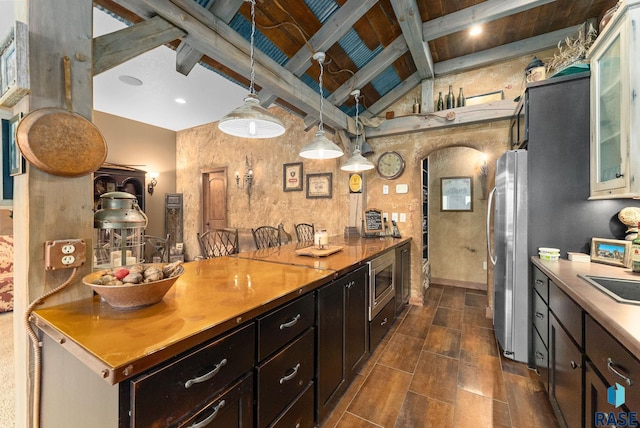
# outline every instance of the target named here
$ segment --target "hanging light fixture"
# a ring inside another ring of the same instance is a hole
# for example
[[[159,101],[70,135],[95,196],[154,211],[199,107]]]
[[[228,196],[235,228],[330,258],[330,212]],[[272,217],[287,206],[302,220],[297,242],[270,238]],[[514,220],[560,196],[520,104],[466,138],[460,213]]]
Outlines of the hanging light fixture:
[[[254,46],[255,24],[255,0],[245,0],[251,3],[251,26],[250,47],[250,66],[251,70],[250,79],[250,92],[244,100],[243,104],[230,112],[221,119],[218,124],[218,128],[223,132],[230,135],[247,138],[270,138],[280,136],[285,132],[285,128],[282,122],[274,115],[265,108],[260,105],[260,101],[255,93],[254,84],[255,73],[254,68]]]
[[[355,147],[352,155],[341,167],[342,170],[350,172],[357,172],[369,170],[374,168],[374,165],[361,154],[359,139],[360,132],[359,111],[359,100],[360,90],[357,89],[351,92],[354,97],[356,105],[356,113],[355,120],[356,130]]]
[[[318,61],[320,68],[319,83],[320,101],[319,122],[318,129],[313,140],[304,146],[300,152],[299,155],[304,158],[315,159],[330,159],[339,157],[343,155],[342,149],[336,144],[328,139],[325,135],[323,127],[323,103],[324,99],[323,94],[323,63],[325,59],[325,52],[317,52],[313,55],[313,59]]]

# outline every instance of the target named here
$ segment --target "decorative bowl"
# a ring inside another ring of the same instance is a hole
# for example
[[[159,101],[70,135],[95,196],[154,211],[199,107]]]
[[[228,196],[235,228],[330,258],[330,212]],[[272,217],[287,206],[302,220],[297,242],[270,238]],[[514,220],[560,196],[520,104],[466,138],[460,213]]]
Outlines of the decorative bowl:
[[[84,284],[90,287],[97,293],[111,306],[115,309],[122,310],[129,310],[136,309],[151,305],[160,302],[176,281],[184,273],[184,267],[180,265],[177,267],[173,276],[159,280],[150,282],[145,282],[138,284],[110,285],[101,285],[94,283],[99,278],[115,269],[102,270],[94,272],[85,276],[82,280]],[[146,263],[142,265],[146,268],[152,266],[162,269],[167,264],[159,263]]]

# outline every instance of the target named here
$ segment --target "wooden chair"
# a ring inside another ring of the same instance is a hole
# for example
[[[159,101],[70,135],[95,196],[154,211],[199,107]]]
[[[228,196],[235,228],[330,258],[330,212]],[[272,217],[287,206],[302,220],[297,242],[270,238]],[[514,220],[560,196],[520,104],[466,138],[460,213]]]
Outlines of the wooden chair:
[[[169,248],[170,244],[170,236],[168,233],[165,238],[148,235],[144,235],[143,239],[144,241],[144,262],[149,263],[168,263],[170,252]]]
[[[198,233],[197,236],[202,255],[203,258],[207,259],[229,255],[238,253],[238,229],[231,229],[225,228],[223,229],[211,229],[202,234]]]
[[[262,226],[252,230],[252,232],[257,249],[261,249],[280,246],[281,244],[280,234],[278,228],[270,226]]]
[[[313,241],[314,237],[315,229],[313,224],[301,223],[299,224],[295,224],[295,230],[298,242],[304,242]]]

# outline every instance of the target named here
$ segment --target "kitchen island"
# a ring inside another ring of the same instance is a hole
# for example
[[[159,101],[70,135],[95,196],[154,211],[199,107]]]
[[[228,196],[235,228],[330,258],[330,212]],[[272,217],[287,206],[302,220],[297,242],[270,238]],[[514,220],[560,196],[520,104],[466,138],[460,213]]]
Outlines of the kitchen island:
[[[295,255],[300,243],[228,257],[185,263],[185,272],[160,303],[133,311],[116,311],[97,296],[87,299],[35,311],[36,324],[44,333],[42,427],[53,426],[63,421],[69,426],[136,426],[135,397],[138,379],[149,377],[161,367],[181,361],[205,347],[215,347],[218,342],[235,353],[241,347],[251,358],[250,369],[240,373],[243,387],[233,390],[238,391],[254,382],[244,378],[251,375],[255,364],[255,376],[259,378],[271,361],[302,339],[306,345],[294,345],[304,348],[315,341],[316,316],[315,295],[317,290],[356,270],[365,278],[365,270],[361,266],[374,257],[406,243],[411,239],[346,239],[338,237],[330,239],[330,244],[343,246],[340,252],[327,257],[319,258]],[[260,332],[270,316],[290,307],[295,311],[290,319],[313,318],[308,327],[280,348],[258,355],[265,344],[261,342],[274,340]],[[182,419],[197,409],[190,409],[179,418],[171,415],[159,425],[182,426]],[[212,398],[218,390],[210,389],[202,394],[204,402]],[[313,389],[302,384],[299,400]],[[249,392],[240,398],[246,412]],[[257,425],[264,425],[259,413],[264,406],[258,405]],[[71,413],[78,419],[77,423],[68,419]],[[65,385],[65,394],[60,394],[60,385]],[[362,307],[362,316],[366,316],[366,308]],[[311,373],[311,384],[316,373]]]

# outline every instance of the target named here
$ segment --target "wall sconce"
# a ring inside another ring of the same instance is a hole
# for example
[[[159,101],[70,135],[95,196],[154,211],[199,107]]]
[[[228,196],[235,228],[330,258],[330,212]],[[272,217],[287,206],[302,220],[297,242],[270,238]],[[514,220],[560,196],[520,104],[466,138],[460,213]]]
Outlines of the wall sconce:
[[[157,172],[149,172],[145,175],[152,180],[148,183],[147,190],[151,196],[154,192],[154,188],[157,184],[157,178],[159,177],[159,173]]]
[[[251,167],[251,164],[247,156],[245,156],[245,171],[242,176],[242,181],[241,176],[239,171],[236,171],[235,176],[236,184],[237,188],[242,189],[246,188],[247,194],[249,198],[249,202],[250,204],[251,193],[253,185],[253,171]]]

